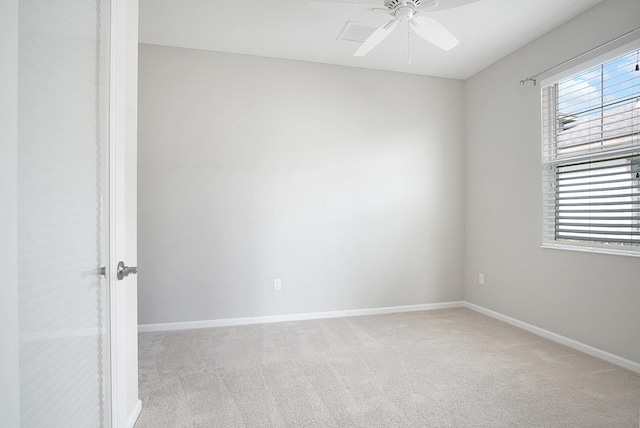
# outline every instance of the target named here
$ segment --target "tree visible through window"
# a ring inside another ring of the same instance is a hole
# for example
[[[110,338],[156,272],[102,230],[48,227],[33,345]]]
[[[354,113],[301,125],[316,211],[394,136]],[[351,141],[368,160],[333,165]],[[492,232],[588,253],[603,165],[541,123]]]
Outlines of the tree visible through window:
[[[543,186],[544,210],[543,243],[549,245],[568,245],[619,250],[640,253],[640,51],[635,50],[625,55],[571,76],[543,88]]]

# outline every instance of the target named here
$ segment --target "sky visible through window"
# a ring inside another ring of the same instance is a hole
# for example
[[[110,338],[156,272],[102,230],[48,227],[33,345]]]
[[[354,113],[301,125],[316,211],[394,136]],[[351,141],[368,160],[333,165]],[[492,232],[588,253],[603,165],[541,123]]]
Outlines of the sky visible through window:
[[[561,113],[569,115],[580,114],[600,106],[603,100],[605,105],[618,100],[635,99],[636,104],[640,95],[640,71],[636,71],[636,65],[640,65],[640,50],[636,50],[602,65],[597,66],[559,82],[559,109]]]

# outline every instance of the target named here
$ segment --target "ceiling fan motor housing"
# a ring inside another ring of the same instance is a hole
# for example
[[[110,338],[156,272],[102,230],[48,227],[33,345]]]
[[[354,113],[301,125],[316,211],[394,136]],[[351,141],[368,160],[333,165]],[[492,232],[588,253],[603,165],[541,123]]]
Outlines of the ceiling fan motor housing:
[[[407,7],[411,7],[416,8],[423,5],[431,3],[436,3],[436,0],[431,1],[415,0],[407,0],[404,3],[403,0],[385,0],[385,5],[388,9],[392,10],[398,7],[402,7],[406,4]]]
[[[385,4],[392,15],[397,19],[402,22],[410,21],[417,12],[418,7],[427,5],[436,6],[438,1],[434,0],[429,1],[417,0],[385,0]]]

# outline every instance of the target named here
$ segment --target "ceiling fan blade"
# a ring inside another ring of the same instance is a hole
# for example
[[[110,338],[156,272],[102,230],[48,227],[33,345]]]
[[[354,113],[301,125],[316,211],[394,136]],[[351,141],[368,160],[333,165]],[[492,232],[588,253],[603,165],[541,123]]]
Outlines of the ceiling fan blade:
[[[357,11],[370,10],[376,8],[384,8],[384,1],[380,0],[358,1],[325,1],[313,0],[308,2],[308,7],[312,9],[324,11],[329,11],[333,12],[338,11]]]
[[[439,0],[437,1],[433,1],[425,2],[417,8],[418,12],[422,12],[439,11],[451,9],[456,8],[480,1],[481,0]]]
[[[459,44],[459,40],[447,29],[441,24],[432,18],[421,16],[411,20],[410,23],[412,29],[420,36],[431,43],[446,51],[450,50]]]
[[[392,32],[399,23],[399,19],[395,19],[384,24],[374,31],[362,44],[353,56],[363,56],[365,55],[380,43]]]

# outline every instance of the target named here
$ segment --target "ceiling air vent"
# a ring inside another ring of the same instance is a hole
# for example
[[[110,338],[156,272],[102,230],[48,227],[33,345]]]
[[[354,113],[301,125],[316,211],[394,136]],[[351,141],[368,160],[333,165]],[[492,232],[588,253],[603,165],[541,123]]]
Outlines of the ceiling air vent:
[[[348,21],[344,28],[338,37],[338,40],[343,40],[363,43],[377,28],[366,26],[352,21]]]

